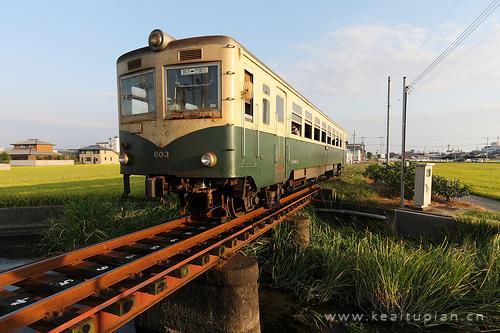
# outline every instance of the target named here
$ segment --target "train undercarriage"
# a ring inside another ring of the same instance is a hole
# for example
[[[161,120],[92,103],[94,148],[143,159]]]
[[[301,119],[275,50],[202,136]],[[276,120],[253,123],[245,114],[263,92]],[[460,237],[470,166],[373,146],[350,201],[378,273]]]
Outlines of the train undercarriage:
[[[192,218],[200,217],[200,219],[215,218],[224,221],[240,216],[259,207],[264,207],[268,208],[279,203],[280,198],[303,186],[334,175],[340,175],[343,166],[338,165],[335,170],[327,171],[313,178],[298,178],[290,177],[287,181],[260,188],[256,187],[252,177],[207,179],[195,178],[186,178],[173,176],[153,175],[146,176],[145,187],[146,196],[150,199],[164,201],[169,194],[177,194],[180,202],[182,216],[190,214]],[[128,195],[130,191],[129,175],[124,175],[124,195]]]

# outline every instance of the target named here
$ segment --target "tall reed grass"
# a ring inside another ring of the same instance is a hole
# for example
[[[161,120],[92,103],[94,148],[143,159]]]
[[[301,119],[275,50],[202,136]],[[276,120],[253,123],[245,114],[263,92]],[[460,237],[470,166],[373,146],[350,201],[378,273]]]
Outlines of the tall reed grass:
[[[311,245],[303,250],[293,246],[291,240],[290,226],[285,224],[278,227],[271,238],[256,245],[248,253],[257,255],[263,270],[269,272],[270,284],[274,287],[293,291],[306,309],[317,306],[323,309],[325,304],[338,308],[353,308],[361,314],[413,314],[416,316],[406,317],[399,324],[420,327],[447,325],[465,328],[477,327],[500,328],[500,238],[495,220],[498,216],[472,214],[459,218],[460,230],[455,237],[439,242],[407,240],[392,234],[389,225],[379,224],[375,226],[358,228],[347,220],[340,220],[334,226],[321,220],[310,208],[301,213],[311,216]],[[424,318],[424,314],[434,315],[431,319]],[[468,314],[478,314],[484,317],[474,315],[467,317]],[[317,325],[317,317],[312,316]]]

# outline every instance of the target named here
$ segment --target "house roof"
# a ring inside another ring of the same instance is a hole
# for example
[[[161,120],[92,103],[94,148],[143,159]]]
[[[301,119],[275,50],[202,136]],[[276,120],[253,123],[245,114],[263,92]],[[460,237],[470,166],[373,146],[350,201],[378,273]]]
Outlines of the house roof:
[[[12,145],[38,145],[36,144],[45,145],[49,145],[54,146],[56,145],[42,140],[36,139],[28,139],[26,140],[21,141],[11,144]]]
[[[100,150],[113,151],[114,153],[114,150],[110,148],[105,147],[98,145],[91,145],[77,149],[80,151],[95,150]]]
[[[25,149],[12,149],[7,151],[9,155],[60,155],[59,153],[53,152],[36,151],[36,150],[29,148]]]

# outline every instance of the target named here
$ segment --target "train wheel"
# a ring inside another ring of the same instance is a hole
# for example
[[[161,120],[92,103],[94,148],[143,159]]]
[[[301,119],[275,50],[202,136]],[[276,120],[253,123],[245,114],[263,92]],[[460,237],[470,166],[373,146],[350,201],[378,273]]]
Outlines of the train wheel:
[[[232,218],[236,218],[241,216],[244,215],[245,211],[244,206],[242,200],[237,198],[229,197],[228,199],[228,203],[227,205],[229,213]]]

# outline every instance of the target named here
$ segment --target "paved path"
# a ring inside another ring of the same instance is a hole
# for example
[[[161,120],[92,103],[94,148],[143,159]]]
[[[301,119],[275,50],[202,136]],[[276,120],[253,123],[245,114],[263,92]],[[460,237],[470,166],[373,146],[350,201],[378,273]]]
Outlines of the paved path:
[[[482,207],[487,209],[496,211],[500,211],[500,201],[492,199],[486,198],[481,197],[473,195],[471,195],[467,198],[461,200],[477,205],[482,206]]]

